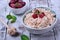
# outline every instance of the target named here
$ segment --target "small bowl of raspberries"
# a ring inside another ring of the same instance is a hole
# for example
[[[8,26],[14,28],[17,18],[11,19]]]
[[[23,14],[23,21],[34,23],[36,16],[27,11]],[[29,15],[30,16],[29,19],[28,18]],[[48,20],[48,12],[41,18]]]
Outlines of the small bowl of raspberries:
[[[22,0],[10,0],[10,2],[8,4],[10,10],[15,14],[20,14],[24,13],[27,8],[26,2]]]

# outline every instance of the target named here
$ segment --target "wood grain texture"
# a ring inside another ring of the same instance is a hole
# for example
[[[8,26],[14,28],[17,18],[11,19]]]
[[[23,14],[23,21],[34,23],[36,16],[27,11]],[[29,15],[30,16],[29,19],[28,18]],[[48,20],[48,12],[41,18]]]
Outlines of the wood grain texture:
[[[45,7],[49,7],[56,12],[57,15],[57,18],[58,18],[57,24],[55,25],[55,29],[53,33],[53,30],[50,31],[41,35],[33,35],[33,34],[31,34],[31,40],[60,40],[60,4],[59,3],[60,3],[60,0],[51,0],[51,1],[50,0],[40,0],[40,2],[39,5],[38,5],[38,3],[37,4],[36,3],[30,2],[31,3],[30,6],[31,6],[31,8],[38,7],[38,6],[45,6]],[[19,32],[22,32],[21,28],[20,30],[18,28],[23,26],[21,21],[22,21],[21,18],[22,16],[16,16],[17,17],[17,20],[16,23],[13,24],[11,24],[12,26],[16,27]],[[6,40],[21,40],[19,35],[19,37],[12,37],[10,35],[7,34],[6,36]],[[3,12],[4,14],[2,14],[2,12],[0,12],[0,16],[4,16],[3,18],[8,14],[9,11],[6,12],[6,14]],[[25,34],[30,37],[30,35],[29,32],[26,30],[24,31],[24,34]],[[54,32],[55,32],[55,35],[54,35]],[[6,22],[7,20],[5,20]],[[5,18],[6,19],[6,18]]]

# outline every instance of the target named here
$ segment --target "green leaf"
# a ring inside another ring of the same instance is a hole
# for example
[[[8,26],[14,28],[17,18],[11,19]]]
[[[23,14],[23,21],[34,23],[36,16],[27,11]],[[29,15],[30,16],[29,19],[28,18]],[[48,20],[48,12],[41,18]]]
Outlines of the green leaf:
[[[14,16],[12,16],[12,18],[11,23],[17,22],[16,21],[17,18]]]
[[[11,16],[10,14],[5,17],[9,20],[10,20],[11,24],[12,23],[16,22],[16,18],[17,20],[16,16],[12,15]]]
[[[21,35],[21,40],[29,40],[28,36],[25,35]]]
[[[38,14],[40,14],[40,11],[36,9],[35,8],[35,13]]]
[[[14,16],[12,16],[12,19],[14,20],[18,19]]]
[[[12,17],[11,15],[7,15],[6,17],[9,21]]]
[[[12,23],[16,22],[16,20],[12,19],[11,22]]]

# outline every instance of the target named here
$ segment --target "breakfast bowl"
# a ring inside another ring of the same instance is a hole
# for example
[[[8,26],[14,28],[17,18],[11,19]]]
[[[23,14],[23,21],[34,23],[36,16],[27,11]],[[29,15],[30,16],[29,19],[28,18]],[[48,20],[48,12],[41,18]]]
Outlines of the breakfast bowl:
[[[25,27],[30,33],[37,34],[42,34],[47,32],[53,29],[55,24],[56,24],[57,20],[57,16],[55,12],[49,8],[45,7],[37,7],[35,8],[34,8],[28,11],[24,14],[22,18],[22,22]]]

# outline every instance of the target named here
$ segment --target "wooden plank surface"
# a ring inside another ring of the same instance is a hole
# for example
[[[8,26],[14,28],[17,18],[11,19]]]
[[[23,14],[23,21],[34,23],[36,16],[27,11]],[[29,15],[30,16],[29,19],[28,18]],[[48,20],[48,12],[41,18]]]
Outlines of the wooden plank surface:
[[[33,34],[31,34],[31,40],[54,40],[54,33],[52,31],[41,35],[33,35]],[[38,5],[38,3],[35,3],[35,2],[31,2],[31,4],[30,4],[31,8],[34,8],[34,7],[45,6],[45,7],[48,7],[47,1],[48,2],[47,0],[44,1],[44,0],[41,1],[41,3]],[[9,36],[9,35],[7,35],[8,38],[6,39],[8,40],[11,39],[11,40],[20,40],[20,37],[14,38]],[[23,33],[30,37],[29,35],[27,35],[28,32]],[[15,26],[15,23],[14,26]],[[45,2],[45,3],[44,2]],[[20,18],[20,17],[19,17]],[[19,19],[18,20],[19,20]],[[20,19],[21,20],[21,19]]]
[[[33,5],[34,7],[37,6],[35,7],[40,6],[42,6],[49,7],[55,11],[58,16],[57,15],[58,20],[56,26],[55,24],[55,28],[54,32],[53,31],[52,29],[51,31],[41,35],[35,35],[31,34],[31,40],[60,40],[60,17],[59,19],[60,15],[60,7],[59,2],[60,4],[60,0],[53,0],[49,1],[51,0],[46,1],[48,0],[43,0],[43,4],[42,1],[40,4],[42,5],[35,4],[37,5],[31,4],[30,4],[33,9]],[[21,21],[21,16],[17,16],[17,22],[12,25],[14,26],[18,29],[19,26],[22,26]],[[20,37],[21,36],[17,37],[11,37],[11,36],[7,34],[6,36],[6,40],[21,40]],[[4,12],[6,11],[2,12],[4,13],[3,15],[1,11],[0,14],[1,12],[0,17],[2,14],[3,18],[7,19],[5,17],[8,13],[7,11],[6,14]],[[28,31],[27,30],[23,33],[30,37],[30,35]],[[22,32],[19,30],[18,30],[18,31]],[[55,34],[53,33],[56,32],[55,33]],[[32,3],[33,3],[33,2],[32,1]],[[7,21],[7,20],[6,19],[6,21]]]

